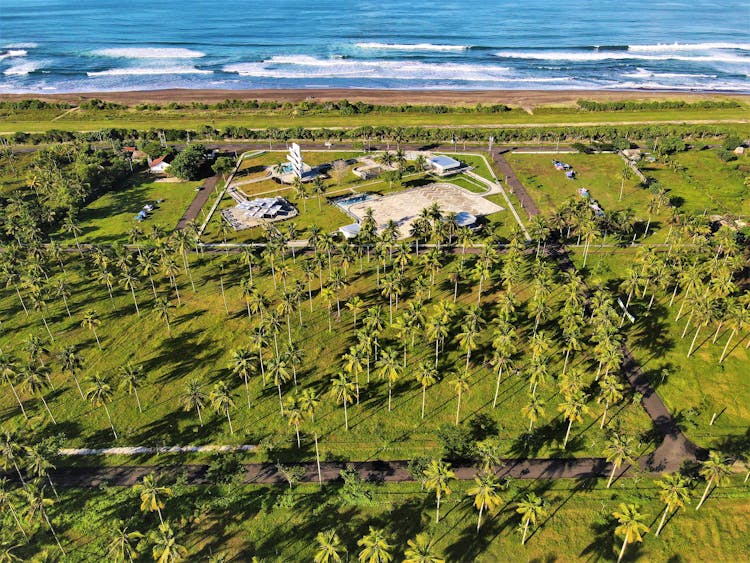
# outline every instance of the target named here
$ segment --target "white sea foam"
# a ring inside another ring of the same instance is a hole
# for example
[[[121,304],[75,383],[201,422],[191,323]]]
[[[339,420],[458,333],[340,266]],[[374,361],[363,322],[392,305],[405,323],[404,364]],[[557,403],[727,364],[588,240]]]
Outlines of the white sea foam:
[[[356,47],[363,49],[392,50],[407,51],[466,51],[472,47],[465,45],[452,45],[423,43],[411,44],[391,43],[369,42],[356,43]]]
[[[650,71],[642,68],[637,68],[637,72],[624,73],[623,76],[630,78],[637,78],[641,79],[646,78],[681,79],[681,78],[696,79],[716,79],[718,75],[712,74],[686,73],[671,73]]]
[[[113,76],[140,76],[163,75],[198,74],[212,74],[212,70],[203,70],[192,67],[131,67],[127,68],[117,68],[100,71],[91,71],[86,73],[90,77]]]
[[[747,85],[739,83],[726,81],[720,82],[708,82],[704,84],[696,85],[698,84],[691,85],[666,83],[660,82],[641,82],[627,81],[604,85],[601,88],[612,89],[634,89],[657,90],[705,91],[734,91],[741,92],[749,90]]]
[[[581,62],[611,60],[638,60],[661,61],[673,60],[708,63],[723,62],[727,63],[750,64],[750,57],[723,53],[719,53],[700,55],[655,54],[638,53],[623,51],[500,51],[495,53],[496,57],[505,58]]]
[[[13,58],[26,56],[29,53],[23,49],[10,49],[4,53],[0,54],[0,60],[3,60],[7,58]]]
[[[39,69],[42,63],[36,62],[25,62],[10,67],[3,71],[3,74],[7,76],[24,76]]]
[[[628,51],[641,52],[666,52],[687,51],[724,50],[750,50],[750,43],[709,42],[704,43],[687,43],[683,44],[679,43],[667,44],[639,45],[632,45],[628,46]]]
[[[4,45],[4,48],[9,49],[27,49],[32,48],[30,49],[36,48],[39,44],[32,42],[19,42],[17,43],[12,43]]]
[[[283,79],[310,78],[358,78],[424,80],[493,81],[504,78],[510,69],[504,66],[448,63],[428,63],[416,61],[390,61],[339,59],[321,59],[304,55],[276,56],[259,63],[242,63],[227,65],[222,69],[226,72],[235,73],[244,76]]]
[[[205,53],[199,51],[183,48],[157,48],[133,47],[131,48],[110,48],[93,51],[93,54],[100,56],[119,58],[148,59],[187,59],[204,57]]]

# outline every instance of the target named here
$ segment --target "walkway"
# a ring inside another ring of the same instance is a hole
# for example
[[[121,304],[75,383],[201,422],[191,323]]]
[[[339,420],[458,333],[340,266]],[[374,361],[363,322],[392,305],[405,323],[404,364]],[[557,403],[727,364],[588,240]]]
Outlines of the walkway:
[[[216,175],[207,179],[204,184],[202,189],[198,192],[188,208],[182,217],[177,223],[176,230],[183,230],[190,222],[195,220],[203,206],[208,200],[211,194],[214,190],[220,176]]]
[[[507,162],[503,155],[508,150],[493,150],[492,156],[496,166],[505,179],[506,183],[510,188],[512,193],[517,197],[522,207],[527,213],[531,217],[539,214],[540,212],[536,204],[530,196],[518,178],[515,172]]]

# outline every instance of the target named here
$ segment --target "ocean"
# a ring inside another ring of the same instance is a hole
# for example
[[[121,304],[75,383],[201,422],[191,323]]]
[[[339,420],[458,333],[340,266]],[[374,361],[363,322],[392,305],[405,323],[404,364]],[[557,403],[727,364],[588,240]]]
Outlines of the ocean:
[[[512,89],[625,89],[750,92],[750,4],[745,0],[629,0],[524,1],[484,0],[430,2],[423,0],[320,0],[222,1],[0,0],[0,92],[52,93],[181,88],[253,89],[261,88]]]

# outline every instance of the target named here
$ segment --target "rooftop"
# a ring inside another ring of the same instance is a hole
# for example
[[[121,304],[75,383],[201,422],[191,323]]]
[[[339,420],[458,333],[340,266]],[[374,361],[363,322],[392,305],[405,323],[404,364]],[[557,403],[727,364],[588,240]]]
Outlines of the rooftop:
[[[433,165],[435,165],[445,169],[453,168],[462,166],[460,162],[452,158],[447,156],[440,155],[429,158],[429,162]]]

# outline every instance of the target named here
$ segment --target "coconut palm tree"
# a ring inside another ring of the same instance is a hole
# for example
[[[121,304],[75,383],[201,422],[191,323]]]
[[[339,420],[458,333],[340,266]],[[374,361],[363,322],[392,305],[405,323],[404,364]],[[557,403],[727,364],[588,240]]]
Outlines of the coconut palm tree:
[[[443,496],[448,496],[452,492],[448,485],[449,480],[455,479],[455,474],[451,469],[449,463],[439,460],[432,460],[423,473],[425,477],[424,485],[427,490],[434,490],[436,495],[437,502],[436,515],[436,523],[439,522],[440,501]]]
[[[481,525],[482,515],[485,508],[492,513],[503,501],[498,493],[500,485],[495,475],[486,471],[475,478],[475,486],[468,490],[467,494],[474,497],[474,505],[479,511],[477,527],[477,534]]]
[[[353,326],[356,331],[357,328],[357,317],[358,313],[362,308],[364,304],[363,300],[358,296],[356,295],[349,298],[346,303],[346,307],[353,313]]]
[[[219,381],[214,386],[209,395],[209,399],[214,409],[217,413],[222,414],[227,417],[230,429],[230,434],[233,434],[233,428],[230,413],[230,409],[234,406],[234,402],[231,396],[229,389],[224,381]]]
[[[157,317],[161,319],[166,323],[168,330],[168,336],[171,337],[170,309],[175,308],[166,297],[160,297],[154,301],[154,310]]]
[[[107,404],[112,400],[113,393],[110,384],[100,374],[96,374],[91,379],[91,385],[85,393],[86,399],[90,401],[94,407],[103,407],[111,427],[115,440],[118,439]]]
[[[534,423],[538,421],[545,413],[544,407],[545,403],[543,399],[534,394],[530,394],[529,399],[529,403],[522,408],[522,413],[530,422],[528,431],[531,433]]]
[[[130,291],[133,299],[137,315],[140,316],[140,312],[134,290],[140,286],[140,281],[131,267],[127,267],[121,271],[120,282],[123,288]]]
[[[384,530],[369,526],[369,533],[356,543],[363,548],[359,553],[358,558],[361,563],[389,563],[393,558],[391,551],[393,547],[388,541]]]
[[[422,389],[421,419],[424,419],[426,396],[426,390],[438,381],[438,371],[428,362],[421,362],[416,371],[416,378]]]
[[[331,384],[330,395],[336,402],[340,402],[343,404],[345,417],[345,428],[348,432],[348,424],[347,403],[352,403],[354,386],[347,378],[345,373],[339,373],[336,377],[331,379]]]
[[[315,411],[320,403],[320,398],[314,389],[310,387],[303,389],[298,399],[299,407],[304,415],[311,417],[311,422],[315,424]]]
[[[648,527],[640,521],[645,517],[638,512],[638,505],[621,503],[617,511],[613,512],[612,516],[617,519],[619,524],[615,530],[615,535],[623,538],[623,543],[617,561],[619,562],[623,556],[628,543],[639,542],[643,541],[643,535],[648,531]]]
[[[81,322],[81,326],[92,332],[95,337],[98,347],[101,352],[102,348],[98,335],[96,331],[96,327],[100,325],[101,321],[97,315],[96,312],[91,309],[86,309],[88,310],[84,311],[83,318]]]
[[[277,388],[278,392],[280,408],[280,413],[283,418],[284,415],[284,410],[282,396],[281,386],[292,378],[289,372],[289,367],[286,358],[282,357],[280,358],[272,358],[268,364],[268,371],[274,384]]]
[[[159,563],[174,563],[183,560],[188,554],[187,548],[177,542],[172,529],[169,523],[163,523],[159,525],[158,531],[154,536],[154,544],[152,550],[153,559]]]
[[[286,416],[288,420],[288,424],[295,427],[298,448],[301,447],[299,427],[304,420],[304,414],[301,408],[297,397],[293,395],[287,397],[285,401],[286,405],[284,416]]]
[[[617,403],[623,399],[623,385],[619,383],[613,375],[606,375],[599,382],[601,393],[597,399],[598,403],[604,402],[605,408],[602,417],[600,428],[603,428],[606,420],[606,416],[610,405]]]
[[[26,412],[22,401],[15,388],[14,384],[19,375],[15,360],[10,356],[0,353],[0,376],[3,377],[10,388],[18,404],[25,419],[28,420],[28,416]]]
[[[408,546],[404,553],[404,558],[403,563],[445,563],[444,559],[437,556],[435,552],[434,541],[426,534],[422,533],[416,535],[415,539],[406,541]]]
[[[568,425],[563,446],[564,450],[566,447],[573,421],[574,422],[582,422],[584,417],[590,410],[586,404],[587,396],[581,391],[565,397],[563,402],[558,406],[558,410],[562,413],[564,418],[568,421]]]
[[[337,563],[342,561],[341,555],[346,552],[346,548],[342,544],[336,530],[332,529],[328,529],[317,533],[316,537],[316,541],[318,545],[314,558],[314,563]]]
[[[118,519],[114,523],[107,548],[107,555],[110,560],[120,563],[132,562],[137,555],[136,543],[145,536],[137,531],[130,531],[127,526],[123,521]]]
[[[657,530],[655,536],[659,535],[665,523],[667,516],[678,509],[683,508],[685,503],[689,501],[691,494],[690,483],[686,478],[677,473],[665,475],[662,479],[656,482],[660,489],[658,493],[660,499],[665,505],[665,509]]]
[[[607,441],[603,452],[607,461],[612,464],[612,471],[606,487],[610,488],[612,482],[616,472],[624,462],[633,463],[634,449],[632,443],[632,438],[629,436],[624,436],[614,432]]]
[[[391,412],[392,408],[392,385],[401,377],[403,368],[399,360],[399,355],[396,349],[390,347],[383,350],[380,357],[376,363],[376,367],[381,378],[388,381],[388,411]]]
[[[173,495],[172,488],[159,485],[158,478],[155,473],[151,473],[143,477],[142,482],[134,485],[134,491],[139,494],[141,500],[141,504],[140,508],[142,512],[157,512],[161,523],[164,523],[161,511],[165,506],[164,499],[169,498]]]
[[[732,340],[737,333],[741,334],[750,324],[750,308],[746,305],[740,305],[738,304],[731,308],[728,314],[732,326],[732,330],[723,349],[719,362],[722,363],[727,355],[727,351]],[[750,339],[747,343],[750,344]]]
[[[516,512],[521,514],[521,520],[523,532],[522,539],[522,545],[524,545],[526,540],[527,534],[530,526],[536,526],[539,520],[546,517],[547,513],[547,503],[533,492],[527,494],[525,498],[517,503],[516,508]]]
[[[450,382],[457,396],[457,407],[455,423],[458,426],[459,420],[462,394],[470,392],[470,386],[468,374],[464,372],[465,373],[458,373],[452,378]]]
[[[33,519],[38,516],[46,523],[52,534],[61,552],[65,556],[66,554],[51,523],[45,507],[53,505],[54,501],[44,496],[44,488],[39,486],[35,483],[30,483],[24,488],[23,493],[25,498],[26,504],[27,515],[29,519]]]
[[[321,203],[321,196],[324,196],[328,186],[325,185],[321,176],[316,176],[313,181],[312,194],[315,195],[319,206],[319,210],[322,210]]]
[[[189,411],[196,410],[198,415],[201,426],[203,426],[203,421],[201,411],[205,406],[208,396],[203,392],[201,382],[196,379],[192,379],[187,382],[185,391],[181,398],[182,406],[185,411]]]
[[[50,485],[55,497],[59,499],[58,495],[53,482],[49,474],[49,470],[55,470],[55,465],[51,462],[57,454],[57,447],[49,440],[43,440],[24,447],[25,453],[25,462],[27,471],[39,479],[46,479]]]
[[[721,457],[716,451],[711,451],[707,460],[703,461],[699,473],[706,481],[706,487],[700,501],[696,507],[697,511],[705,501],[712,485],[718,486],[725,481],[731,473],[730,460]]]
[[[142,405],[138,393],[138,389],[142,384],[145,378],[144,370],[142,365],[134,366],[129,362],[125,365],[120,367],[119,371],[120,381],[120,387],[124,389],[128,395],[135,395],[136,400],[139,412],[142,413]]]
[[[20,471],[19,463],[20,457],[19,453],[23,447],[15,434],[4,429],[0,435],[0,456],[3,468],[6,472],[8,468],[11,464],[16,472],[22,485],[25,487],[26,483]]]
[[[44,391],[50,383],[49,378],[49,369],[43,366],[33,364],[29,364],[21,371],[21,386],[24,391],[38,397],[42,402],[53,423],[56,424],[56,421],[44,397]]]
[[[8,479],[4,477],[0,479],[0,514],[4,514],[7,508],[8,509],[17,527],[26,540],[28,536],[23,527],[18,516],[15,506],[16,495],[10,489],[8,486]]]
[[[255,368],[254,363],[254,356],[248,348],[242,347],[241,348],[233,349],[230,354],[229,368],[232,372],[240,377],[244,382],[246,393],[248,408],[251,409],[249,386],[249,378],[252,374]]]

